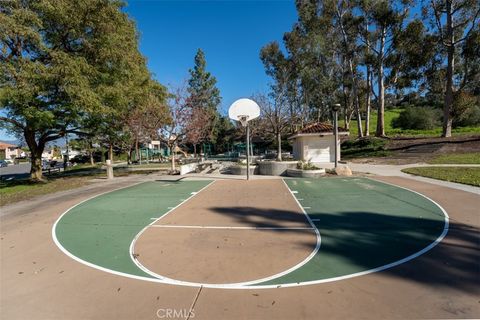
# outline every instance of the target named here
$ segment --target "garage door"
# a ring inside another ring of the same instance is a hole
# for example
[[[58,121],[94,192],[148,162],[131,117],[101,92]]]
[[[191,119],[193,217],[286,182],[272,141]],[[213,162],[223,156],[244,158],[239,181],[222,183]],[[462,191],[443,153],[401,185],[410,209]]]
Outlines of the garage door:
[[[334,141],[333,137],[323,138],[313,137],[308,139],[307,145],[309,146],[305,159],[314,162],[331,162],[331,152],[333,158],[334,150]]]

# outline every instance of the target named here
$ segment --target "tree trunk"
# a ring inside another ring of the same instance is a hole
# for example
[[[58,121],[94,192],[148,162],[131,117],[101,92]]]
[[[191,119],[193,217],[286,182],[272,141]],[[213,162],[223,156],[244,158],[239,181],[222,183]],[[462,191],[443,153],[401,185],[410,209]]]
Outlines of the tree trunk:
[[[368,65],[366,69],[367,83],[367,88],[366,93],[367,91],[366,98],[366,110],[365,127],[364,134],[367,138],[369,135],[370,115],[371,103],[371,94],[370,92],[371,88],[370,83],[371,85],[371,71],[369,66]]]
[[[372,71],[367,62],[366,69],[367,84],[366,99],[366,111],[365,128],[364,133],[367,138],[370,134],[370,128],[369,130],[370,123],[371,101],[371,96],[372,80],[373,76]],[[371,54],[370,53],[370,42],[368,37],[367,36],[366,41],[367,47],[366,45],[367,55]],[[365,25],[365,30],[367,35],[369,32],[369,26],[368,21]]]
[[[109,159],[112,163],[113,165],[113,146],[111,143],[109,147],[108,157]]]
[[[360,112],[360,104],[359,100],[357,82],[355,76],[353,64],[353,56],[355,53],[350,54],[348,51],[349,47],[349,42],[343,22],[343,14],[339,10],[337,6],[337,14],[339,21],[344,43],[345,50],[348,52],[346,54],[347,58],[348,66],[353,88],[354,100],[355,110],[357,119],[357,123],[358,137],[363,137],[361,113]]]
[[[130,146],[127,152],[127,164],[130,165],[131,163],[132,148]]]
[[[171,160],[171,171],[174,172],[175,172],[176,168],[175,167],[175,144],[173,144],[170,146]]]
[[[446,1],[446,7],[447,19],[446,23],[447,51],[447,61],[446,82],[446,86],[444,102],[443,119],[443,124],[442,137],[451,137],[452,123],[452,119],[451,115],[453,108],[453,85],[454,63],[454,53],[455,49],[454,40],[453,27],[452,10],[451,1]]]
[[[38,150],[38,148],[35,152],[31,150],[31,165],[30,176],[31,180],[38,181],[44,181],[43,177],[42,168],[42,161],[41,156],[43,152],[43,150]]]
[[[31,161],[31,165],[30,176],[31,180],[39,182],[44,181],[43,177],[42,168],[42,161],[41,157],[45,147],[45,142],[40,141],[37,143],[35,139],[35,132],[26,128],[24,132],[24,137],[27,144],[30,150]]]
[[[353,64],[352,60],[349,57],[348,61],[349,65],[349,69],[353,86],[354,102],[355,106],[355,110],[357,118],[358,137],[363,137],[362,119],[361,118],[360,105],[358,93],[357,84],[354,73]]]
[[[196,145],[194,142],[193,146],[194,150],[194,158],[197,158],[197,152]]]
[[[383,69],[383,65],[380,65],[379,69],[378,84],[378,89],[379,93],[378,98],[378,104],[377,121],[376,136],[379,137],[385,136],[384,123],[384,88]]]
[[[276,135],[277,137],[277,145],[278,143],[277,150],[277,156],[276,160],[278,161],[282,161],[282,151],[281,144],[282,140],[281,137],[281,133],[279,132],[278,131]]]
[[[135,159],[140,165],[141,163],[139,156],[139,142],[138,135],[135,139]]]
[[[250,155],[253,156],[253,138],[251,135],[250,140]]]
[[[88,150],[89,158],[91,166],[94,166],[95,164],[93,153],[94,152],[93,149],[94,151],[93,145],[91,141],[89,141],[88,144]]]
[[[385,104],[384,97],[385,93],[384,80],[384,58],[383,56],[384,52],[385,32],[386,31],[382,30],[382,35],[380,45],[380,51],[378,65],[378,106],[377,121],[376,136],[381,137],[385,136],[384,119],[384,110]]]

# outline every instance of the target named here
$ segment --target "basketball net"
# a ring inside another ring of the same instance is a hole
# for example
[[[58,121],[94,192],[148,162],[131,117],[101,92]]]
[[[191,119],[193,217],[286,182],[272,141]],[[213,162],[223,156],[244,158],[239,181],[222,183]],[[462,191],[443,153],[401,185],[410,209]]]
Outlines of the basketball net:
[[[239,117],[239,121],[243,127],[246,127],[247,125],[248,120],[248,116],[239,116],[238,119]]]

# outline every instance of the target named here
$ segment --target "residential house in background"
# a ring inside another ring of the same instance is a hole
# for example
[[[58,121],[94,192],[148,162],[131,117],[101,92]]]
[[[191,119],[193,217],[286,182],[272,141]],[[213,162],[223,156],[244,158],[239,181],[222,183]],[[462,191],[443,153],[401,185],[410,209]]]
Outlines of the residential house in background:
[[[2,142],[0,142],[0,159],[3,159],[12,160],[16,158],[21,157],[23,152],[22,149],[18,148],[18,146]]]

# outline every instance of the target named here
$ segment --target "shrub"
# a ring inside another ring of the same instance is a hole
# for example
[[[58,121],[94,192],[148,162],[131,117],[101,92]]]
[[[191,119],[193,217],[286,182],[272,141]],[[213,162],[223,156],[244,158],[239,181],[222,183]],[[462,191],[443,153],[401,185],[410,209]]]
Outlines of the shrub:
[[[400,128],[406,130],[410,129],[419,130],[429,130],[434,128],[440,125],[440,121],[441,111],[427,107],[406,107],[400,114],[398,118],[392,120],[392,126],[395,128]]]
[[[465,112],[462,116],[458,118],[454,118],[453,122],[453,126],[456,127],[461,127],[476,126],[480,125],[480,106],[473,106],[466,110]]]
[[[297,164],[297,169],[306,170],[318,170],[321,168],[319,168],[314,165],[309,161],[307,162],[303,161],[299,161]]]

